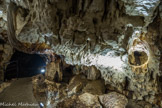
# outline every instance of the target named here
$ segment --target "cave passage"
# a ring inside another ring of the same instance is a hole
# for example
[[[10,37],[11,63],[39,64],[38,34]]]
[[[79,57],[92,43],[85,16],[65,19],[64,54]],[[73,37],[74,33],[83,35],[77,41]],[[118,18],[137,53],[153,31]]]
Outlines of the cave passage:
[[[45,71],[45,67],[46,65],[44,57],[37,54],[27,54],[22,52],[16,51],[15,51],[11,58],[9,62],[6,63],[7,67],[5,71],[4,77],[5,75],[5,80],[8,79],[6,80],[11,80],[13,78],[18,78],[31,77],[38,74],[46,72]]]

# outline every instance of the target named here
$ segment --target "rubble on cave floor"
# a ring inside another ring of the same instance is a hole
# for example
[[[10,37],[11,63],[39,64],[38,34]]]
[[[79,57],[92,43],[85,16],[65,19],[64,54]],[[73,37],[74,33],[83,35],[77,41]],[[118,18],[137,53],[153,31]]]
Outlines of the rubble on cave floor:
[[[132,94],[128,92],[127,96],[123,90],[123,93],[122,93],[109,85],[105,85],[105,84],[104,80],[100,77],[96,79],[90,80],[86,74],[85,75],[85,71],[89,68],[85,67],[83,71],[78,74],[71,74],[72,77],[69,80],[57,82],[53,78],[51,81],[51,77],[46,77],[47,74],[44,75],[40,74],[32,78],[33,80],[33,88],[34,96],[36,97],[37,101],[43,103],[46,107],[51,108],[101,108],[152,108],[152,106],[150,103],[143,101],[136,101],[131,99],[129,95],[131,95]],[[91,74],[90,76],[94,77],[95,74]],[[74,68],[73,71],[77,71]],[[47,68],[47,73],[49,72]],[[94,69],[90,69],[91,71]]]

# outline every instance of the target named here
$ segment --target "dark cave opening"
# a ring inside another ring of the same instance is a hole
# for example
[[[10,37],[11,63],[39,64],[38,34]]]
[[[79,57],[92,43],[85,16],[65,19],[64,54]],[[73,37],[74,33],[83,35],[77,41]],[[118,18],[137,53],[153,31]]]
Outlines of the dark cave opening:
[[[5,41],[4,40],[0,38],[0,44],[5,44]]]
[[[5,78],[3,79],[11,80],[12,78],[16,78],[31,77],[38,74],[44,74],[45,70],[46,62],[46,58],[44,56],[36,54],[27,54],[16,50],[12,56],[9,62],[6,63],[7,66],[5,71],[4,76]]]
[[[159,82],[162,83],[162,76],[159,77]]]

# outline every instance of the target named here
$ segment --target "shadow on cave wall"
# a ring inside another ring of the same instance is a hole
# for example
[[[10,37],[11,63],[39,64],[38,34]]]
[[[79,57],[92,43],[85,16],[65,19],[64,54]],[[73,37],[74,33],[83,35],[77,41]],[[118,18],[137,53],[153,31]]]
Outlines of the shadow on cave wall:
[[[22,52],[16,51],[15,52],[12,56],[9,62],[5,64],[8,64],[6,69],[5,72],[5,80],[8,79],[6,80],[11,80],[13,78],[17,78],[30,77],[41,73],[41,69],[46,66],[45,60],[46,59],[41,56],[37,54],[27,54]]]

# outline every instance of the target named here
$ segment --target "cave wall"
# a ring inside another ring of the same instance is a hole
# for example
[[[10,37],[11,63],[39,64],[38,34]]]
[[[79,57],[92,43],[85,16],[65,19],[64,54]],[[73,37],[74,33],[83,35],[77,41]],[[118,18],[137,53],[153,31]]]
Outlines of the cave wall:
[[[101,77],[105,81],[105,85],[110,85],[115,88],[115,90],[135,100],[145,100],[150,103],[160,105],[158,95],[162,93],[159,80],[160,76],[162,75],[161,70],[162,36],[161,32],[162,12],[161,0],[117,0],[119,1],[111,0],[36,0],[14,0],[8,7],[8,39],[13,47],[21,51],[28,53],[44,53],[51,52],[65,56],[65,61],[67,64],[76,65],[81,69],[83,65],[88,67],[93,66],[100,71]]]
[[[5,3],[1,2],[0,3],[0,80],[3,81],[4,77],[4,71],[7,66],[5,63],[9,61],[13,53],[13,48],[8,41],[7,32],[7,8]]]
[[[13,48],[9,45],[11,44],[0,44],[0,80],[3,81],[4,77],[4,71],[7,67],[7,64],[5,63],[9,62],[11,57],[13,53]]]

